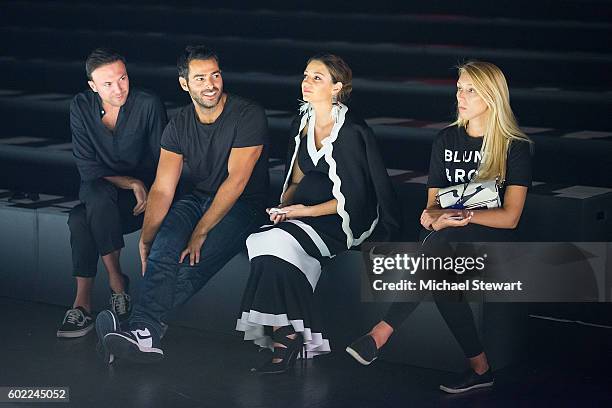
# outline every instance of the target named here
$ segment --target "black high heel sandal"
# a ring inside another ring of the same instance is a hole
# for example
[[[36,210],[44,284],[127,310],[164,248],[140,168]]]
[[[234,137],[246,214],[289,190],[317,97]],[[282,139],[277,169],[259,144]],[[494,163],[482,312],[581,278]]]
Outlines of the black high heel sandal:
[[[305,361],[305,347],[303,347],[303,337],[301,333],[296,333],[293,329],[291,325],[278,328],[272,335],[272,339],[274,343],[278,343],[283,345],[286,347],[275,347],[271,359],[259,368],[253,368],[251,371],[262,374],[279,374],[285,372],[295,364],[298,355],[301,354]],[[294,339],[287,337],[295,333],[296,337]],[[273,359],[281,359],[280,361],[275,363]]]

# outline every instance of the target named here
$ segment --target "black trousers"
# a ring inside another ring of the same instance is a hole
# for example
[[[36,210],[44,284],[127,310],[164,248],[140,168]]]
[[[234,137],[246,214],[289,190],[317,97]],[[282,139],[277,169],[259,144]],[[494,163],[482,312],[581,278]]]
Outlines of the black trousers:
[[[82,203],[73,208],[68,218],[73,264],[73,276],[82,277],[92,277],[96,276],[98,258],[108,254],[124,247],[123,235],[139,230],[142,226],[144,214],[133,216],[133,209],[136,204],[136,200],[132,191],[121,189],[103,179],[96,180],[80,183],[79,198]]]
[[[476,356],[484,351],[476,329],[472,310],[461,292],[452,292],[434,291],[433,298],[440,313],[468,359]],[[469,224],[465,227],[449,228],[434,232],[423,229],[420,235],[420,239],[423,243],[424,253],[441,256],[452,256],[454,252],[449,243],[492,242],[503,242],[510,241],[514,235],[512,230],[492,228],[474,224]],[[396,330],[408,318],[420,302],[395,302],[391,305],[383,320]],[[457,274],[446,276],[447,281],[457,277]]]

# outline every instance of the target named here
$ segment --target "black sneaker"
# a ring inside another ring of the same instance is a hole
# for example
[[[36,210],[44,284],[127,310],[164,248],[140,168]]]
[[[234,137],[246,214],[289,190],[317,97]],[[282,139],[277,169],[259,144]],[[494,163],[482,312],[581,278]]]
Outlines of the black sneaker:
[[[65,315],[62,324],[57,332],[57,337],[62,338],[76,338],[84,336],[94,328],[92,316],[83,308],[79,306],[76,308],[68,310]]]
[[[137,330],[112,332],[105,335],[104,340],[104,344],[106,348],[110,353],[114,354],[115,358],[124,358],[133,362],[144,363],[155,362],[163,359],[163,352],[160,346],[160,341],[157,335],[150,332],[148,328],[136,329]]]
[[[114,360],[114,355],[108,351],[104,344],[104,338],[106,334],[117,331],[119,328],[119,321],[115,314],[109,310],[104,310],[98,314],[95,324],[98,339],[97,350],[105,363],[110,365]]]
[[[131,300],[129,294],[129,278],[126,274],[122,274],[124,279],[124,293],[115,293],[111,290],[110,306],[110,310],[118,317],[119,321],[123,322],[128,318],[131,311]]]
[[[481,375],[470,369],[462,374],[454,381],[446,385],[440,385],[439,389],[447,393],[456,394],[479,388],[490,387],[494,385],[494,380],[490,367],[489,370]]]
[[[374,338],[368,334],[361,337],[355,341],[350,345],[346,348],[346,352],[354,358],[355,360],[364,365],[368,365],[378,358],[378,350]]]

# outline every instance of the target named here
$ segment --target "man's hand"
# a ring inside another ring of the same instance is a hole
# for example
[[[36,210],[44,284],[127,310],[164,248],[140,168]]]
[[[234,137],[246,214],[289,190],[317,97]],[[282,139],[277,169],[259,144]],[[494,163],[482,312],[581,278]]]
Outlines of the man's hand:
[[[141,240],[139,240],[139,251],[141,262],[142,268],[141,272],[143,277],[145,275],[147,258],[151,249],[151,245],[145,243]]]
[[[180,256],[179,263],[182,263],[186,256],[189,255],[189,262],[190,266],[194,266],[194,265],[199,263],[200,259],[200,252],[207,235],[201,233],[196,230],[192,234],[189,242],[186,248],[182,252]]]
[[[133,215],[136,216],[144,212],[146,208],[147,200],[148,196],[148,192],[143,182],[135,178],[128,176],[107,176],[103,178],[110,182],[114,185],[122,189],[132,190],[135,196],[137,203],[133,210]]]
[[[135,207],[133,209],[133,215],[136,216],[144,212],[146,208],[147,201],[148,191],[143,182],[135,178],[130,185],[135,197],[137,202]]]

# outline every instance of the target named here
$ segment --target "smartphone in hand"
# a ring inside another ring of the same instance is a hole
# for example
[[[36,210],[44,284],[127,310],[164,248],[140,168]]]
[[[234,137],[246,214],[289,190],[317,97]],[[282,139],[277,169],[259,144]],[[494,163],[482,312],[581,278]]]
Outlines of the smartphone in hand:
[[[289,212],[285,210],[281,209],[283,208],[278,208],[274,207],[267,210],[268,214],[285,214]]]

